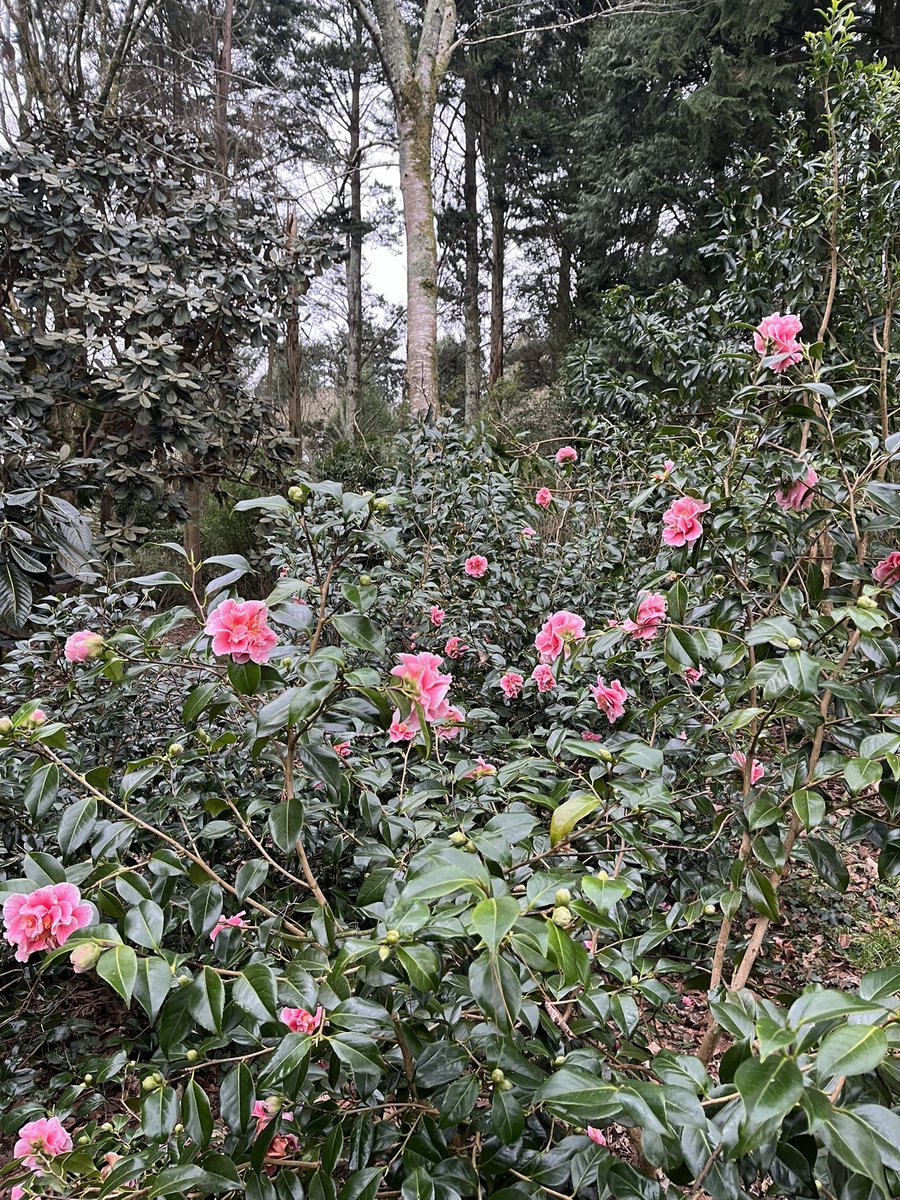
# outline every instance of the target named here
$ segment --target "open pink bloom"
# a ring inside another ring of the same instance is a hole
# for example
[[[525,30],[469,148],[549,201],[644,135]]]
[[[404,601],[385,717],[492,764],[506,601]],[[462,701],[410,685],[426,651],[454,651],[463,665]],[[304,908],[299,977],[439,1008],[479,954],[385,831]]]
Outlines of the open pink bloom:
[[[462,726],[465,719],[464,713],[457,706],[449,706],[440,726],[436,726],[436,736],[443,740],[456,738],[462,731]]]
[[[773,372],[779,373],[802,359],[803,354],[802,347],[796,342],[796,336],[802,329],[802,323],[798,317],[792,314],[781,315],[776,312],[762,320],[754,334],[754,347],[759,355],[780,355],[779,361],[772,365]]]
[[[445,617],[445,612],[439,605],[432,605],[430,611],[431,624],[438,628],[443,622]]]
[[[416,722],[416,728],[412,728],[408,722],[401,722],[399,710],[395,710],[392,721],[388,731],[389,740],[394,743],[405,741],[411,741],[415,738],[418,727],[418,722]]]
[[[477,779],[488,776],[496,775],[498,769],[493,764],[486,762],[482,756],[479,756],[477,760],[477,766],[465,774],[462,778],[470,779]]]
[[[603,1146],[607,1144],[606,1138],[602,1131],[590,1125],[586,1127],[586,1134],[591,1141],[598,1145]]]
[[[504,674],[499,681],[500,686],[504,693],[507,699],[514,699],[520,694],[524,683],[524,677],[519,673],[510,671]]]
[[[702,665],[696,668],[691,666],[685,668],[683,672],[683,677],[688,684],[692,685],[698,681],[704,673]]]
[[[74,932],[92,923],[93,911],[90,905],[82,902],[78,888],[68,883],[58,883],[40,888],[28,894],[17,893],[8,897],[3,906],[3,916],[6,928],[5,939],[17,947],[15,958],[24,963],[32,953],[60,947]]]
[[[567,659],[574,644],[582,640],[585,635],[585,622],[580,616],[565,610],[559,610],[549,617],[535,639],[535,647],[539,651],[543,662],[554,662],[562,653]]]
[[[255,600],[245,601],[226,599],[208,617],[204,631],[212,640],[212,648],[215,655],[228,655],[237,663],[253,662],[259,664],[265,664],[278,641],[277,635],[267,626],[268,609],[264,602]]]
[[[878,563],[873,570],[873,579],[878,583],[885,586],[892,586],[900,581],[900,551],[894,551]]]
[[[817,473],[810,467],[804,479],[784,485],[775,492],[774,497],[777,504],[786,511],[792,510],[798,512],[808,509],[811,505],[813,497],[813,490],[818,482]]]
[[[555,455],[555,460],[558,465],[563,465],[568,462],[576,462],[578,458],[578,452],[574,447],[566,445],[558,449]]]
[[[348,741],[343,741],[334,744],[333,749],[341,759],[346,759],[350,757],[352,753],[351,743]]]
[[[465,574],[473,578],[479,579],[484,576],[488,568],[488,559],[482,555],[473,555],[468,558],[464,565]]]
[[[667,604],[665,596],[658,593],[649,593],[639,603],[636,615],[636,622],[626,618],[621,627],[635,639],[651,640],[656,637],[661,623],[665,619]]]
[[[613,679],[608,685],[603,677],[598,675],[596,684],[589,687],[599,709],[604,713],[610,723],[615,723],[623,713],[628,694],[621,682]]]
[[[661,482],[668,478],[669,475],[676,465],[674,461],[670,459],[664,461],[662,470],[654,473],[652,479],[657,482]]]
[[[763,765],[754,759],[751,764],[750,775],[751,784],[755,786],[758,781],[765,775],[765,769]],[[737,750],[731,753],[730,758],[743,772],[746,766],[746,755],[741,751]]]
[[[26,1124],[19,1129],[13,1153],[15,1158],[22,1161],[24,1166],[36,1172],[40,1167],[39,1156],[47,1158],[70,1152],[73,1148],[73,1141],[57,1117],[43,1117]]]
[[[423,650],[416,655],[407,653],[399,654],[400,664],[392,669],[391,674],[400,680],[400,685],[405,694],[420,705],[426,721],[430,723],[445,718],[449,708],[446,695],[452,681],[452,675],[440,673],[438,669],[442,664],[442,657]],[[410,729],[417,730],[419,726],[419,718],[414,708],[405,722]]]
[[[74,663],[81,663],[97,656],[103,648],[103,639],[101,635],[91,630],[82,630],[70,635],[66,641],[64,649],[64,656],[67,661]]]
[[[324,1008],[320,1005],[317,1009],[315,1015],[302,1008],[292,1008],[286,1007],[281,1010],[280,1017],[281,1021],[288,1026],[291,1032],[298,1032],[311,1035],[324,1024]]]
[[[601,742],[603,739],[602,735],[589,730],[584,730],[581,734],[582,740],[586,742]]]
[[[444,648],[444,654],[448,657],[454,659],[460,658],[470,647],[466,644],[461,642],[460,638],[456,636],[452,636],[447,641]]]
[[[525,526],[521,532],[521,536],[529,539],[536,536],[536,530],[529,526]]]
[[[535,496],[535,505],[547,509],[551,504],[553,499],[553,495],[550,489],[543,485],[537,492]]]
[[[282,1109],[282,1102],[280,1098],[272,1097],[265,1100],[258,1100],[253,1104],[252,1115],[257,1123],[256,1133],[258,1134]],[[291,1114],[285,1114],[285,1119],[290,1119]]]
[[[708,511],[710,506],[701,502],[690,496],[677,498],[663,515],[664,526],[663,541],[668,545],[678,547],[698,540],[704,531],[698,518],[699,514]]]
[[[538,664],[531,674],[531,678],[536,682],[539,692],[546,692],[554,689],[556,685],[556,679],[550,666],[546,664]]]
[[[210,940],[214,942],[218,935],[226,929],[230,927],[242,928],[249,928],[248,922],[243,919],[246,911],[242,910],[241,912],[234,916],[227,918],[219,918],[210,933]]]

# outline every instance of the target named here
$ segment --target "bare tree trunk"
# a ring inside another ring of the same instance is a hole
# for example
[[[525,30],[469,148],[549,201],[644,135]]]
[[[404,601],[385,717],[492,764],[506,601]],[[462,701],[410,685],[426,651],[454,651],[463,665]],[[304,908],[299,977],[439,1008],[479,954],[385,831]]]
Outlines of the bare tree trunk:
[[[477,135],[478,131],[477,86],[470,64],[466,72],[465,86],[464,139],[464,174],[463,195],[465,214],[465,243],[466,251],[464,305],[465,354],[465,420],[471,423],[478,419],[480,412],[480,398],[482,367],[481,354],[479,270],[479,236],[477,190]]]
[[[357,436],[357,418],[361,404],[362,374],[362,331],[363,315],[362,292],[362,250],[363,238],[362,215],[360,100],[362,73],[362,21],[357,13],[354,20],[354,38],[349,130],[350,136],[350,228],[348,238],[347,284],[348,324],[346,393],[344,407],[344,433],[349,440]]]
[[[505,218],[506,206],[504,192],[495,184],[491,184],[489,205],[491,232],[491,272],[489,386],[496,384],[502,376],[504,365],[504,329],[505,321],[504,298],[505,248]]]
[[[488,201],[491,241],[489,386],[496,384],[503,374],[505,318],[504,293],[506,219],[508,204],[507,174],[508,162],[506,143],[510,104],[510,87],[506,70],[500,66],[493,76],[482,82],[481,127],[482,154],[488,183]]]
[[[229,158],[228,103],[232,73],[233,0],[224,0],[221,34],[221,46],[217,56],[216,85],[216,155],[219,172],[223,177],[227,175]]]
[[[299,296],[296,289],[293,289],[287,318],[285,334],[285,352],[287,383],[287,410],[289,435],[299,441],[299,452],[301,460],[303,456],[303,400],[300,374],[301,370],[301,352],[299,336]],[[293,249],[296,237],[297,225],[296,212],[292,210],[288,217],[286,231],[290,248]]]

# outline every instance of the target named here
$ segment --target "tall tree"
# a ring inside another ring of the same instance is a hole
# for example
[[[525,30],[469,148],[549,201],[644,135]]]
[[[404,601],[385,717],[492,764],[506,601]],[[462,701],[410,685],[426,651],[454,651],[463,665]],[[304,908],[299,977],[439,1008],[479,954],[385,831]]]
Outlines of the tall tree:
[[[401,194],[403,201],[407,264],[407,399],[413,414],[437,413],[439,406],[437,379],[437,289],[438,261],[432,178],[432,138],[437,94],[451,57],[456,24],[456,0],[425,0],[417,44],[414,52],[399,0],[353,0],[377,48],[393,99],[399,144]]]

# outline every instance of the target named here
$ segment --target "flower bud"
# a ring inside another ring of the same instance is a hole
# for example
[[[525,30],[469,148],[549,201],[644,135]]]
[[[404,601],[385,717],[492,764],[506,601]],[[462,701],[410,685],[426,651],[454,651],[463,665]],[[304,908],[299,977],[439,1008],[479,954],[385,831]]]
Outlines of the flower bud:
[[[102,952],[101,947],[95,943],[86,942],[78,945],[71,951],[69,961],[75,974],[85,973],[93,968],[100,957]]]
[[[385,935],[384,942],[388,945],[392,946],[397,944],[401,940],[401,935],[399,931],[395,929],[389,929]]]
[[[475,852],[477,848],[474,842],[468,839],[467,839],[463,845],[463,849],[468,852]]]
[[[173,742],[168,747],[167,753],[170,758],[179,757],[184,751],[184,747],[181,743]]]
[[[713,577],[713,581],[716,585],[721,587],[725,582],[725,576],[721,574],[715,574]]]
[[[89,1136],[85,1135],[81,1135],[77,1140],[77,1144],[82,1146],[89,1145],[91,1140]]]
[[[142,1082],[142,1090],[149,1092],[158,1089],[158,1082],[154,1076],[147,1076]]]
[[[862,595],[856,600],[857,607],[868,610],[873,610],[878,608],[878,604],[876,600],[870,596],[866,595]]]
[[[176,982],[177,986],[182,987],[187,986],[191,984],[192,980],[191,976],[186,974],[182,974],[177,978]]]
[[[199,1057],[199,1052],[193,1048],[186,1051],[186,1056],[187,1061],[191,1062],[195,1062]]]
[[[598,755],[601,761],[608,763],[612,763],[614,760],[612,753],[605,747],[600,747],[598,750]]]
[[[0,717],[0,735],[5,735],[11,733],[14,727],[12,721],[8,716]]]
[[[494,1083],[501,1084],[505,1079],[505,1074],[503,1070],[498,1067],[491,1072],[491,1079]]]
[[[792,637],[786,641],[787,648],[792,651],[797,651],[801,649],[803,644],[800,638]]]
[[[310,494],[310,488],[302,483],[301,485],[292,485],[288,490],[288,500],[299,505],[304,505]]]
[[[88,1073],[83,1076],[83,1081],[86,1085],[90,1085],[94,1080],[94,1076],[90,1073]]]
[[[376,511],[384,512],[390,509],[391,505],[391,498],[386,496],[376,497],[373,502],[373,506]]]
[[[640,978],[637,974],[633,974],[630,980],[631,985],[634,986],[640,983]]]
[[[704,911],[705,915],[714,915],[716,911],[715,905],[711,903],[707,903],[704,907]]]
[[[457,830],[450,834],[449,839],[452,845],[459,847],[464,845],[468,841],[468,837],[464,832]]]
[[[572,898],[571,893],[567,888],[561,888],[556,891],[555,896],[555,904],[559,906],[563,906],[568,904]]]
[[[114,1131],[114,1127],[111,1122],[107,1121],[100,1126],[100,1131],[108,1133]]]
[[[508,1079],[504,1079],[499,1086],[502,1091],[507,1091],[512,1090],[513,1084]]]
[[[179,1136],[184,1133],[184,1128],[183,1124],[177,1123],[173,1128],[173,1135]]]
[[[597,875],[597,878],[604,881],[609,879],[608,871],[604,870],[600,870]]]
[[[378,949],[378,954],[380,961],[385,962],[392,955],[392,946],[381,944]]]
[[[557,1067],[561,1067],[566,1063],[566,1058],[564,1055],[560,1055],[555,1058],[553,1065]]]
[[[361,586],[368,586],[372,584],[372,578],[369,574],[364,574],[360,576],[360,582],[359,580]]]
[[[562,928],[566,927],[572,923],[573,917],[571,912],[566,906],[558,906],[554,908],[551,918],[554,924]]]

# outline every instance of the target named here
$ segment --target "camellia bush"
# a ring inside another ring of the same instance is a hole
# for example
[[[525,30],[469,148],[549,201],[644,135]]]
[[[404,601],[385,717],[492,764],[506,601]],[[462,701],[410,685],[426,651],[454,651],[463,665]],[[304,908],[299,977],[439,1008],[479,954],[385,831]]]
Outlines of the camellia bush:
[[[222,571],[205,589],[163,572],[38,609],[37,631],[4,664],[2,809],[7,880],[2,886],[12,1038],[0,1075],[8,1186],[26,1195],[429,1198],[826,1196],[886,1200],[900,1192],[900,964],[864,976],[854,990],[768,983],[759,963],[797,862],[840,891],[858,842],[873,847],[884,879],[900,874],[900,676],[896,670],[900,608],[900,486],[890,481],[900,444],[857,422],[861,389],[852,364],[804,337],[802,317],[774,314],[745,338],[746,382],[710,425],[626,431],[523,451],[443,420],[400,441],[395,476],[375,495],[299,478],[285,494],[250,501],[279,579],[265,603],[240,598],[250,567],[236,555],[205,563]],[[182,586],[184,606],[157,612],[153,589]]]

